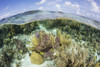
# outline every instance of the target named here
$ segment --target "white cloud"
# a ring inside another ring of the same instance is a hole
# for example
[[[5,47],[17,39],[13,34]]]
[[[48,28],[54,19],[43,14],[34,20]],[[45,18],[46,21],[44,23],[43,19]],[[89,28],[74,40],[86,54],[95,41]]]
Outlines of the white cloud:
[[[80,5],[71,3],[72,2],[66,1],[64,5],[64,6],[68,6],[72,8],[72,9],[76,9],[76,13],[79,14],[80,14]]]
[[[28,9],[23,9],[25,11]]]
[[[72,5],[71,2],[66,1],[65,4],[66,5]]]
[[[9,8],[9,6],[7,6],[3,9],[6,10],[10,9]]]
[[[100,15],[96,15],[97,18],[100,18]]]
[[[62,0],[55,0],[58,2],[64,1]]]
[[[59,10],[60,9],[60,5],[58,4],[56,4],[56,6]]]
[[[88,0],[91,4],[92,6],[91,11],[98,13],[100,13],[100,6],[96,5],[98,4],[93,0]]]
[[[1,19],[5,18],[11,15],[11,13],[7,13],[7,14],[0,16],[0,20]]]
[[[42,1],[35,3],[38,5],[42,4],[46,2],[46,0],[40,0]]]
[[[66,1],[64,5],[67,6],[69,6],[78,8],[81,7],[77,4],[73,4],[70,2]]]
[[[44,8],[42,7],[37,8],[40,10],[41,10]]]
[[[47,7],[49,5],[55,5],[57,3],[53,2],[48,2],[46,3]]]
[[[62,7],[58,4],[56,4],[56,8],[60,11],[62,11],[61,8]]]

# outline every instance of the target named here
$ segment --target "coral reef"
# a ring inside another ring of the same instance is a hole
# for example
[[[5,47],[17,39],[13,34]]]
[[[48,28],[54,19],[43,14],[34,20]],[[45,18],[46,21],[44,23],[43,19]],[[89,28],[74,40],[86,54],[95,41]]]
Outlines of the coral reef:
[[[25,46],[22,42],[21,40],[15,39],[11,39],[11,40],[7,45],[5,44],[3,48],[0,49],[1,51],[2,49],[2,53],[0,50],[0,67],[11,67],[11,64],[14,63],[17,65],[19,65],[19,62],[17,61],[19,61],[24,57],[23,54],[24,54],[28,51],[27,50]],[[15,45],[16,43],[16,47]],[[6,41],[5,40],[5,42],[6,42]]]
[[[52,61],[52,59],[55,59],[55,63],[57,66],[58,67],[92,67],[94,65],[95,61],[94,57],[92,56],[94,55],[90,55],[90,53],[88,49],[83,47],[72,40],[70,35],[68,35],[60,30],[58,30],[56,35],[54,37],[54,35],[50,33],[48,34],[43,31],[36,32],[32,38],[30,38],[31,43],[27,43],[32,47],[28,49],[32,49],[30,50],[35,51],[42,55],[45,59],[46,61],[49,57]]]
[[[36,32],[34,36],[33,35],[31,39],[30,37],[31,44],[30,41],[28,44],[32,47],[30,47],[27,49],[33,50],[37,52],[38,52],[43,55],[44,53],[44,57],[53,56],[51,55],[53,50],[54,49],[55,49],[60,46],[67,45],[68,47],[71,42],[68,38],[71,36],[64,34],[61,35],[61,31],[59,30],[58,29],[57,36],[54,36],[54,35],[50,33],[48,34],[43,31],[39,31],[38,33]],[[66,38],[67,38],[67,39],[66,40]]]
[[[89,57],[88,49],[83,49],[77,45],[72,44],[74,45],[70,48],[69,48],[65,46],[56,50],[55,53],[59,53],[54,56],[58,56],[57,57],[55,61],[55,63],[57,66],[58,67],[93,67],[93,66],[95,62],[93,57]],[[62,63],[62,66],[61,65]]]
[[[87,25],[80,23],[77,21],[69,19],[63,18],[58,18],[53,20],[51,19],[47,19],[43,21],[42,22],[43,25],[48,29],[58,28],[64,30],[62,31],[67,31],[67,33],[72,35],[74,39],[87,41],[94,42],[95,41],[100,42],[99,38],[100,36],[99,37],[100,31],[99,30]]]
[[[34,52],[32,52],[31,57],[30,59],[33,64],[38,64],[39,65],[43,63],[44,61],[43,57],[38,53]]]
[[[0,67],[7,67],[7,65],[10,67],[10,64],[13,62],[17,64],[15,65],[19,65],[20,62],[17,61],[19,61],[23,58],[23,54],[24,54],[27,52],[31,53],[31,59],[30,59],[32,63],[37,64],[41,64],[46,60],[54,60],[57,67],[93,67],[93,66],[95,67],[100,64],[98,64],[99,60],[97,56],[97,55],[100,55],[100,44],[99,46],[100,40],[100,30],[96,29],[92,27],[78,22],[74,20],[62,18],[59,18],[55,19],[50,19],[35,21],[24,24],[19,25],[15,24],[6,24],[1,27],[0,28],[0,51],[2,48],[2,51],[0,53]],[[47,28],[48,31],[51,32],[50,30],[55,29],[53,28],[58,29],[55,35],[53,33],[49,33],[42,30],[43,31],[39,31],[39,24]],[[12,38],[15,36],[24,35],[28,35],[31,37],[29,38],[26,38],[24,42],[21,40],[17,38]],[[27,51],[25,43],[31,45],[28,47],[29,51]],[[41,60],[38,61],[39,57],[37,58],[36,56],[36,55],[41,57],[42,62],[38,62]],[[36,63],[33,61],[37,60],[37,62]],[[95,65],[96,61],[98,63]],[[37,31],[39,32],[35,32],[35,30]],[[31,40],[29,41],[28,39],[29,39]],[[25,42],[28,41],[28,43]],[[96,56],[94,55],[97,54]],[[36,58],[32,58],[35,57],[36,57]],[[31,32],[31,36],[30,35]],[[96,58],[97,57],[97,60]]]
[[[0,39],[1,43],[0,41],[0,47],[4,46],[1,44],[6,44],[10,43],[10,41],[8,42],[5,41],[6,38],[10,38],[10,39],[14,36],[18,34],[28,34],[32,31],[38,28],[38,22],[36,22],[38,21],[32,22],[20,25],[14,24],[5,24],[0,27]]]
[[[84,23],[79,23],[79,22],[74,20],[63,18],[58,18],[56,19],[47,19],[43,21],[42,21],[41,25],[42,23],[48,30],[55,29],[53,28],[61,29],[61,30],[66,32],[66,33],[71,35],[73,37],[71,38],[78,42],[82,45],[86,46],[85,47],[85,48],[89,48],[89,51],[91,51],[91,55],[95,55],[93,54],[97,51],[95,50],[100,51],[99,46],[100,48],[99,42],[100,44],[100,30],[94,28],[88,25],[82,24]]]
[[[27,52],[27,48],[26,50],[25,46],[22,41],[17,39],[13,39],[14,44],[15,43],[17,50],[21,52],[22,53],[26,53]]]
[[[52,44],[53,44],[53,42],[51,42],[52,41],[52,39],[50,39],[49,35],[47,35],[44,31],[41,31],[35,34],[34,37],[31,38],[29,39],[31,40],[32,44],[28,44],[31,45],[33,49],[32,50],[34,50],[35,49],[38,52],[44,51],[45,52],[45,51],[48,51],[50,48],[52,48]],[[47,49],[48,48],[48,49]]]
[[[97,63],[96,63],[94,67],[100,67],[100,62],[99,62]]]
[[[13,49],[6,49],[2,50],[2,53],[0,55],[0,67],[10,67],[12,60],[13,62],[13,57],[14,51],[11,50]]]

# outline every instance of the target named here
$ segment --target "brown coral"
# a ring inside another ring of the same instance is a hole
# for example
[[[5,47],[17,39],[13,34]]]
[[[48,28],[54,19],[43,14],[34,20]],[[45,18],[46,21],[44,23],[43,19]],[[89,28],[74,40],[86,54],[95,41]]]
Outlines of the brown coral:
[[[34,52],[32,52],[31,57],[30,59],[33,64],[38,64],[38,65],[43,63],[44,61],[43,57],[38,53]]]
[[[97,63],[96,63],[94,67],[100,67],[100,62],[99,62]]]
[[[60,63],[59,65],[58,62],[61,63],[62,63],[62,62],[66,64],[66,67],[92,67],[94,63],[94,59],[89,58],[91,59],[89,61],[88,58],[89,60],[88,51],[87,49],[81,49],[81,47],[80,47],[77,45],[78,46],[72,45],[75,46],[69,49],[68,47],[62,47],[65,48],[61,51],[58,50],[59,54],[60,55],[56,55],[58,56],[57,59],[58,60],[55,60],[56,65],[57,63],[57,67],[59,67]],[[63,67],[65,67],[64,65]],[[61,47],[61,49],[62,49],[62,48]]]
[[[31,38],[30,39],[32,43],[30,44],[29,42],[29,45],[31,45],[33,49],[34,51],[34,49],[39,52],[41,51],[46,52],[48,51],[52,48],[57,48],[58,46],[65,45],[66,43],[66,45],[70,44],[70,43],[69,39],[66,39],[70,36],[68,35],[60,33],[62,32],[60,31],[57,32],[57,36],[54,36],[54,35],[50,33],[48,34],[43,31],[39,31],[41,32],[37,32],[33,35],[35,36]]]
[[[73,42],[70,36],[64,33],[63,33],[59,30],[58,29],[57,34],[55,37],[54,35],[50,33],[51,34],[48,34],[43,31],[41,31],[37,33],[35,33],[34,38],[31,38],[32,44],[30,44],[34,50],[35,51],[41,54],[41,53],[45,55],[43,55],[45,59],[46,58],[51,57],[54,59],[55,57],[56,61],[55,59],[55,65],[56,63],[57,67],[62,67],[60,66],[65,67],[89,67],[93,66],[94,62],[95,62],[93,57],[88,55],[90,54],[89,53],[88,49],[78,46],[80,45],[75,43],[77,42],[73,43]]]

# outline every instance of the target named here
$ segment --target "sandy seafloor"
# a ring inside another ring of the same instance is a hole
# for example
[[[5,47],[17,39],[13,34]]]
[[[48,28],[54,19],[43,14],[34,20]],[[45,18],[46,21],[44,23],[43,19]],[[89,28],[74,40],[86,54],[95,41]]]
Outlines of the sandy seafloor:
[[[45,61],[43,64],[39,65],[38,65],[31,63],[29,54],[27,53],[23,59],[21,61],[21,67],[50,67],[48,66],[53,67],[54,67],[53,64],[54,66],[54,62],[52,61]],[[16,67],[16,64],[14,63],[12,63],[12,67]]]

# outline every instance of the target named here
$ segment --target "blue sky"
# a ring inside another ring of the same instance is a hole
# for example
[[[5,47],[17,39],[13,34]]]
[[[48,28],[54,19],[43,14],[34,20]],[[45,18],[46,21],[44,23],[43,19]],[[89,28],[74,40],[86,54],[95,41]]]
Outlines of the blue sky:
[[[100,0],[0,0],[0,19],[14,15],[20,13],[31,10],[43,10],[58,11],[62,11],[66,13],[69,13],[76,14],[84,16],[95,19],[100,21]]]

